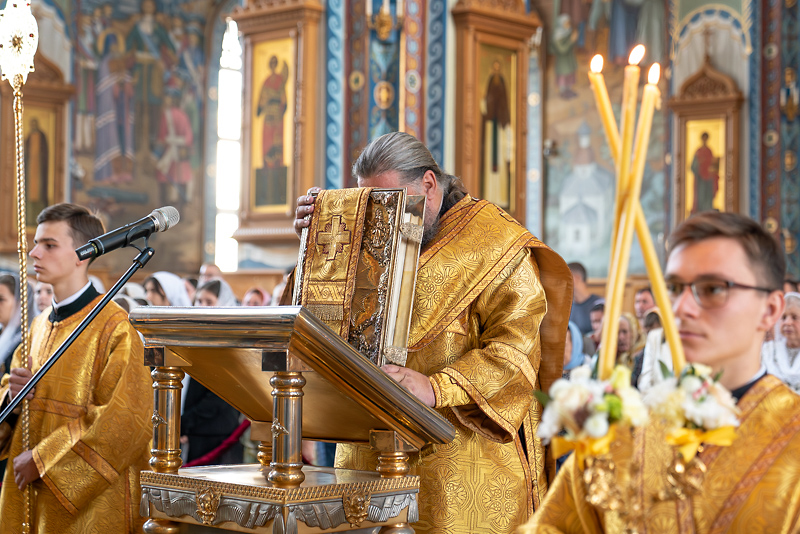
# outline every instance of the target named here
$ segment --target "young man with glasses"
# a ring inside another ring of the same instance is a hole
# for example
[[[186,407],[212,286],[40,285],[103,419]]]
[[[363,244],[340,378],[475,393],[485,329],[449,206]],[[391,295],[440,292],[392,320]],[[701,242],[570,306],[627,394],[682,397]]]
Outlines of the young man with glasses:
[[[698,456],[706,471],[699,492],[685,499],[667,498],[668,469],[674,458],[672,449],[666,444],[664,426],[654,421],[635,434],[632,445],[612,445],[611,456],[622,466],[625,457],[637,460],[642,469],[633,472],[631,490],[642,499],[643,515],[634,522],[638,532],[800,532],[800,398],[761,365],[760,349],[766,332],[773,327],[784,309],[782,286],[785,268],[785,258],[779,244],[754,221],[735,214],[706,212],[691,218],[678,227],[669,240],[670,247],[665,275],[687,361],[710,366],[737,400],[740,424],[731,447],[704,445]],[[624,522],[617,513],[605,512],[588,503],[583,468],[572,457],[561,470],[540,510],[520,532],[600,532],[624,530]]]

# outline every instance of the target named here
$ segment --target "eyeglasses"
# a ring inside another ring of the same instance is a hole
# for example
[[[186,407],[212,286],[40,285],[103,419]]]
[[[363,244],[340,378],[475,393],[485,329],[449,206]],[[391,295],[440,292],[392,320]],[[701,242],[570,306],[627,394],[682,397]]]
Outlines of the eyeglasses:
[[[692,295],[699,306],[706,309],[718,308],[724,306],[728,298],[731,289],[740,289],[761,291],[766,293],[770,293],[775,290],[769,288],[745,285],[730,281],[710,279],[708,280],[699,280],[692,283],[684,283],[671,280],[666,280],[666,286],[670,300],[675,301],[682,294],[687,286],[691,288]]]

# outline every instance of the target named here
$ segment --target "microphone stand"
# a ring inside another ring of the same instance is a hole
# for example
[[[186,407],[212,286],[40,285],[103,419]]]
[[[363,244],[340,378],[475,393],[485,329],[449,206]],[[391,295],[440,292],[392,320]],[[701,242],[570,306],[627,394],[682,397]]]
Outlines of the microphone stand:
[[[49,370],[70,347],[100,312],[114,297],[135,272],[144,266],[153,256],[154,250],[149,247],[145,238],[144,248],[140,249],[134,246],[140,252],[133,261],[133,263],[118,281],[103,297],[70,335],[49,358],[0,414],[0,425],[4,422]]]

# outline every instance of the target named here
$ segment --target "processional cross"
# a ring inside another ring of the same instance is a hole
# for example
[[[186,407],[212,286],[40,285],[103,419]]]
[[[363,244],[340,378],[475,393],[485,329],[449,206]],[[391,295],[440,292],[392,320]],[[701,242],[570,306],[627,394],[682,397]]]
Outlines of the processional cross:
[[[17,204],[17,222],[21,316],[21,366],[29,367],[28,307],[26,205],[24,158],[22,87],[27,80],[27,75],[34,70],[33,62],[38,43],[38,25],[32,13],[29,2],[16,2],[9,0],[0,16],[0,69],[3,75],[0,79],[9,81],[14,91],[13,107],[15,124]],[[33,498],[32,487],[29,483],[23,492],[24,511],[22,529],[23,534],[30,534],[33,529],[32,521]],[[22,406],[21,424],[23,450],[30,450],[29,426],[30,422],[28,400],[24,400]]]

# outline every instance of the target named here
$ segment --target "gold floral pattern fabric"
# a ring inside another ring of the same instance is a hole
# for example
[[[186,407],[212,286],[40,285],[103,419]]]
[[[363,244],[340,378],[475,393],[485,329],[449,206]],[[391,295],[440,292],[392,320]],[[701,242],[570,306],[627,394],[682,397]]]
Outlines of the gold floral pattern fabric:
[[[548,373],[557,368],[558,377],[563,359],[563,342],[571,297],[571,277],[563,261],[495,205],[467,197],[449,210],[440,223],[439,232],[420,258],[407,366],[429,376],[436,396],[436,409],[456,427],[456,438],[450,443],[428,447],[411,458],[412,473],[421,476],[420,521],[414,524],[415,532],[470,533],[511,533],[530,516],[534,500],[538,503],[539,479],[544,476],[544,452],[539,442],[526,455],[517,431],[539,413],[532,391],[540,385],[543,359]],[[336,467],[375,470],[377,454],[362,446],[338,445]],[[560,353],[542,353],[546,331],[548,347],[558,347],[558,329],[561,337]],[[529,458],[539,458],[531,473]],[[541,254],[548,271],[543,273]],[[566,310],[561,299],[566,293]]]
[[[34,483],[34,533],[83,533],[92,532],[125,533],[141,532],[143,522],[138,513],[140,497],[139,472],[148,468],[152,430],[152,383],[148,368],[143,365],[143,349],[140,339],[129,323],[126,312],[111,302],[37,385],[34,398],[30,403],[30,432],[34,460],[42,477]],[[31,355],[34,373],[72,332],[101,297],[97,297],[89,306],[61,322],[51,323],[45,315],[37,316],[32,325]],[[23,516],[22,495],[14,482],[13,469],[9,461],[0,497],[0,533],[20,533]],[[22,432],[19,423],[11,438],[9,459],[22,453]],[[0,395],[6,395],[8,377],[5,375]],[[20,366],[19,351],[14,356],[12,367]]]
[[[800,397],[774,377],[767,375],[756,383],[740,400],[741,420],[734,443],[730,447],[705,446],[699,457],[707,466],[702,493],[684,501],[653,499],[666,486],[666,470],[672,459],[672,449],[666,444],[664,427],[656,423],[649,424],[634,440],[634,454],[643,458],[643,468],[635,483],[642,489],[644,512],[638,531],[643,534],[667,532],[708,534],[729,532],[788,533],[800,532]],[[587,503],[581,468],[575,464],[574,455],[564,465],[540,509],[526,526],[519,529],[520,534],[568,532],[582,533],[624,532],[624,524],[615,513],[602,513]],[[610,451],[616,463],[624,464],[631,456],[629,448],[619,447]]]

